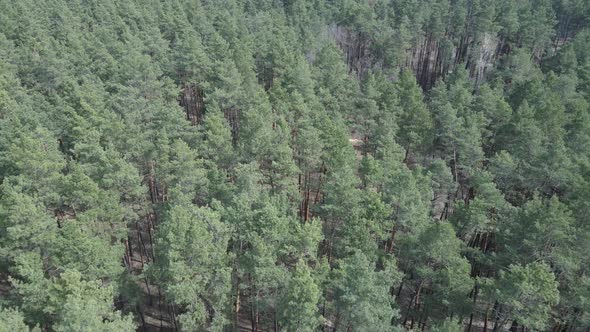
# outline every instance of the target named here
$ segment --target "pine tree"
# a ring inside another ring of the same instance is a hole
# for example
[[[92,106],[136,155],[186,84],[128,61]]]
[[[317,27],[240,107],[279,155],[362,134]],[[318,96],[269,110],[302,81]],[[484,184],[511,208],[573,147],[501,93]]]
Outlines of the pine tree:
[[[320,323],[317,306],[320,296],[320,291],[310,273],[310,269],[301,259],[297,264],[289,280],[286,285],[286,290],[278,306],[281,326],[287,330],[292,331],[315,331]]]
[[[350,257],[342,260],[339,267],[335,272],[335,302],[337,313],[336,329],[358,329],[385,330],[391,329],[391,321],[398,315],[397,311],[393,306],[393,300],[389,293],[389,289],[395,281],[387,271],[375,271],[375,266],[359,251],[355,251]]]
[[[501,274],[499,279],[493,287],[493,297],[502,305],[502,312],[498,311],[495,324],[502,327],[508,320],[512,320],[513,326],[521,325],[528,328],[537,329],[542,329],[546,327],[549,317],[550,307],[559,301],[559,294],[555,277],[546,264],[536,262],[524,266],[516,265],[511,265],[508,271]]]
[[[429,133],[432,127],[432,121],[430,115],[425,106],[422,93],[413,76],[410,71],[404,70],[401,74],[400,79],[397,86],[400,103],[401,113],[399,117],[399,135],[398,133],[399,143],[408,151],[414,151],[421,147],[428,146],[429,138]]]
[[[39,331],[38,327],[31,329],[25,324],[23,315],[17,310],[9,308],[3,308],[0,312],[0,331],[3,332],[15,331],[16,332],[27,332],[32,331],[34,332]]]
[[[156,235],[155,262],[149,269],[150,274],[162,287],[167,297],[175,304],[181,307],[182,311],[177,318],[183,329],[198,329],[208,327],[217,330],[222,329],[227,323],[227,302],[229,294],[230,276],[229,260],[227,254],[227,248],[230,235],[228,227],[219,220],[219,214],[209,208],[192,206],[188,195],[177,194],[175,201],[171,202],[163,224],[159,227]]]

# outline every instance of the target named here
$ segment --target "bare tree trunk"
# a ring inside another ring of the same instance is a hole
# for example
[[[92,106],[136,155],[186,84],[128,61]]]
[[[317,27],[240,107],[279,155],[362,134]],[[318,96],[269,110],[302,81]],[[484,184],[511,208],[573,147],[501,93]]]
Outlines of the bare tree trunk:
[[[414,305],[414,303],[417,303],[422,287],[424,282],[422,280],[419,284],[419,285],[416,292],[412,298],[408,306],[404,320],[403,325],[404,326],[405,326],[408,320],[410,313],[411,310]],[[413,326],[413,322],[414,318],[412,318],[412,324]]]
[[[239,279],[236,284],[236,298],[234,314],[234,324],[235,330],[238,330],[239,328],[239,321],[240,301],[240,293],[238,285],[239,285]]]
[[[404,280],[403,278],[398,289],[397,296],[396,296],[398,299],[402,291],[402,288],[404,284]]]
[[[176,318],[176,314],[173,303],[169,305],[169,310],[171,318],[172,324],[173,322],[174,330],[177,331],[178,331],[178,328]]]
[[[144,316],[143,312],[138,304],[136,307],[136,309],[140,317],[142,329],[143,332],[146,332],[147,330]]]
[[[258,291],[256,294],[252,294],[252,290],[250,293],[251,301],[251,308],[250,312],[251,318],[251,331],[253,332],[257,332],[258,330],[258,326],[259,314],[257,306]]]
[[[484,327],[483,331],[486,332],[488,331],[488,321],[489,305],[488,308],[487,307],[484,319]]]
[[[496,301],[494,304],[494,310],[495,320],[493,330],[493,332],[495,332],[497,331],[500,324],[499,325],[500,316],[502,309],[502,305],[501,305]]]
[[[164,330],[163,329],[163,319],[162,302],[162,297],[161,292],[159,286],[158,289],[158,308],[160,316],[160,331]]]

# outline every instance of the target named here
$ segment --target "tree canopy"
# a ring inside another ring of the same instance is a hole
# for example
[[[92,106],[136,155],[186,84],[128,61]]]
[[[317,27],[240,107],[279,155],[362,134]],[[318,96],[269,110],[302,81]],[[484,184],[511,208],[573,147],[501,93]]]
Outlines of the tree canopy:
[[[590,1],[581,0],[218,0],[100,0],[0,0],[0,331],[343,331],[587,331],[590,327],[590,222]]]

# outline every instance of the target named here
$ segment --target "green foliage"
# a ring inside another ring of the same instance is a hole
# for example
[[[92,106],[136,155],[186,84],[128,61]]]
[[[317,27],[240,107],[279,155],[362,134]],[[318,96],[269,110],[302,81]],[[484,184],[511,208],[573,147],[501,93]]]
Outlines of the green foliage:
[[[31,332],[41,331],[36,327],[31,329],[25,324],[23,315],[19,311],[12,309],[5,309],[0,310],[0,332],[8,332],[12,331],[17,332],[26,332],[33,331]]]
[[[458,332],[462,331],[462,328],[460,322],[458,322],[452,319],[446,319],[441,323],[433,326],[431,330],[434,332]]]
[[[218,213],[207,208],[201,208],[192,206],[187,196],[180,196],[169,208],[164,225],[158,230],[156,245],[156,263],[150,267],[151,274],[162,286],[168,298],[176,304],[184,307],[185,311],[178,318],[182,327],[189,330],[202,328],[207,323],[208,317],[205,304],[210,305],[220,314],[213,317],[214,325],[222,324],[225,318],[223,314],[227,299],[230,274],[229,262],[226,250],[229,238],[229,228],[220,222]]]
[[[590,327],[590,285],[586,254],[590,248],[590,113],[590,5],[585,0],[336,0],[116,1],[0,1],[0,299],[0,331],[126,331],[153,328],[218,331],[239,329],[301,331],[397,331],[402,329],[452,331],[473,323],[533,329],[580,330]]]
[[[496,284],[493,296],[506,307],[504,315],[511,317],[520,324],[535,329],[542,329],[546,326],[549,316],[551,306],[557,304],[559,300],[559,293],[557,289],[558,284],[555,280],[555,277],[546,264],[542,263],[532,263],[525,266],[513,265],[509,266],[509,271],[502,273]]]
[[[118,312],[112,312],[112,304],[113,290],[109,287],[102,287],[99,282],[85,282],[80,280],[81,274],[67,269],[61,276],[60,282],[55,286],[61,297],[56,303],[60,308],[59,318],[54,330],[62,332],[69,331],[111,331],[115,330],[120,331],[134,331],[136,327],[130,316],[123,316]]]
[[[299,261],[296,266],[295,269],[286,285],[286,290],[279,304],[281,325],[288,331],[312,331],[316,330],[320,322],[319,314],[316,307],[320,297],[320,290],[311,275],[309,267],[303,261]]]
[[[579,254],[573,249],[576,242],[574,220],[569,209],[555,196],[547,200],[535,197],[524,205],[516,214],[515,219],[506,228],[506,234],[502,240],[506,248],[506,254],[512,256],[509,261],[527,263],[533,261],[543,261],[552,267],[552,269],[564,277],[569,274],[573,273],[580,267]]]
[[[393,300],[389,293],[389,288],[399,276],[392,275],[391,270],[375,271],[375,267],[362,252],[356,251],[353,255],[340,261],[339,268],[335,272],[335,304],[341,321],[337,323],[357,329],[385,330],[389,328],[392,319],[399,315],[394,307]]]
[[[403,129],[399,134],[400,144],[406,148],[414,150],[420,147],[428,146],[429,136],[432,125],[432,121],[430,115],[425,106],[422,93],[413,76],[410,71],[404,70],[401,74],[399,82],[397,86],[401,112],[399,119],[400,125]]]

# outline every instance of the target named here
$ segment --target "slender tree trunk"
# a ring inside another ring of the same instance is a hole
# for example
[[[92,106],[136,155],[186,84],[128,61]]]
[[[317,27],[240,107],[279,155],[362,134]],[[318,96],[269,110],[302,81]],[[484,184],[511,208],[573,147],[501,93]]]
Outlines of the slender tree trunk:
[[[426,330],[426,327],[428,322],[428,318],[429,318],[427,314],[425,312],[424,317],[422,324],[421,330],[422,332]]]
[[[326,297],[324,297],[324,299],[322,307],[322,317],[326,317]],[[326,324],[322,324],[322,331],[326,331]]]
[[[309,221],[310,217],[310,205],[309,207],[310,199],[310,191],[309,187],[308,187],[306,195],[306,199],[305,216],[305,222]]]
[[[142,326],[142,331],[145,332],[147,331],[145,320],[143,312],[138,304],[137,306],[136,304],[136,309],[140,318]]]
[[[396,235],[395,224],[392,228],[391,233],[390,244],[389,248],[387,252],[389,253],[393,253],[394,248],[395,236]]]
[[[568,326],[568,330],[569,332],[573,331],[574,328],[578,318],[578,314],[574,313],[574,317],[571,323],[567,324],[570,326]]]
[[[158,308],[160,319],[160,331],[164,330],[163,329],[163,319],[162,302],[162,297],[161,292],[159,286],[158,289]]]
[[[173,303],[172,305],[171,303],[169,306],[170,316],[171,314],[171,320],[173,324],[175,332],[176,331],[178,331],[178,328],[176,318],[176,314]]]
[[[404,284],[405,279],[402,279],[402,280],[398,289],[396,297],[399,298],[402,291],[402,288]]]
[[[502,309],[502,305],[501,305],[496,301],[494,304],[494,310],[495,320],[493,330],[493,332],[495,332],[498,330],[500,317]]]
[[[483,331],[486,332],[488,332],[488,320],[489,306],[486,310],[486,312],[484,318],[484,327]]]
[[[130,271],[132,268],[131,256],[131,251],[129,242],[129,238],[125,240],[125,260],[127,261],[129,269]]]
[[[256,324],[254,330],[254,332],[258,332],[258,321],[260,317],[260,311],[259,313],[258,308],[256,308],[256,317],[255,315],[256,320]]]
[[[251,318],[251,332],[256,332],[257,330],[256,319],[256,315],[253,303],[252,305],[250,314]]]
[[[457,149],[453,148],[453,172],[454,180],[457,184],[458,182],[458,178],[457,163],[456,150]]]
[[[148,233],[150,244],[150,249],[149,253],[151,256],[151,262],[155,262],[154,242],[153,239],[154,225],[154,221],[156,216],[155,213],[154,214],[150,214],[148,220]]]
[[[407,321],[409,317],[410,313],[411,310],[414,305],[414,303],[417,303],[424,281],[420,281],[419,285],[416,292],[412,298],[408,306],[404,320],[403,325],[404,326],[406,326]],[[413,324],[414,318],[412,318],[412,326]]]
[[[406,163],[407,163],[408,158],[410,151],[409,147],[407,150],[406,148],[405,156],[403,162]]]
[[[253,299],[251,307],[251,312],[252,328],[252,332],[258,332],[259,312],[257,306],[258,291],[253,297]]]
[[[337,312],[336,315],[334,322],[334,329],[333,331],[337,332],[340,324],[340,314],[341,313]]]
[[[144,261],[143,254],[146,253],[145,244],[144,244],[139,226],[139,222],[136,222],[136,228],[139,244],[141,248],[138,250],[140,258],[141,267],[143,270],[144,265]]]
[[[239,328],[239,321],[240,301],[239,281],[239,278],[238,281],[236,283],[236,299],[234,313],[234,322],[235,330],[238,330]]]

